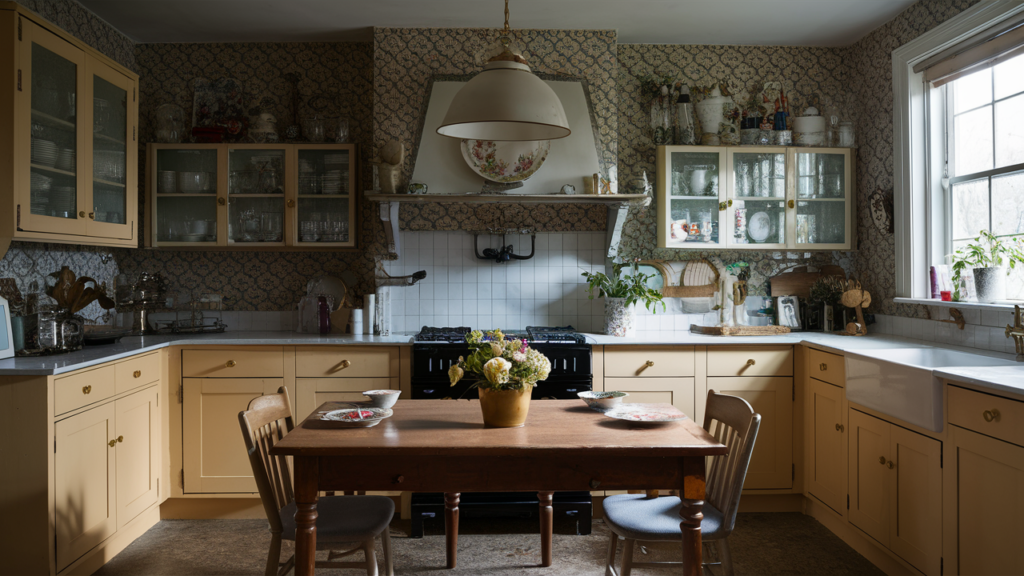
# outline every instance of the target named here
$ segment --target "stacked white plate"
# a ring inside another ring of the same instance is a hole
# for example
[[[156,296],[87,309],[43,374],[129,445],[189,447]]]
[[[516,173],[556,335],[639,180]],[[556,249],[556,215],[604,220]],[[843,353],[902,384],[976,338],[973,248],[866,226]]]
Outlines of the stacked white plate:
[[[61,170],[74,172],[76,169],[76,155],[75,150],[64,148],[58,153],[55,167]]]
[[[52,186],[48,208],[49,207],[51,214],[59,216],[66,212],[74,216],[76,204],[76,188],[73,186]]]
[[[348,162],[348,153],[332,153],[324,155],[324,162],[328,168],[344,166],[347,166]]]
[[[347,192],[347,174],[341,170],[327,170],[324,176],[323,185],[323,194],[343,194]],[[346,176],[343,179],[343,174]]]
[[[31,143],[31,162],[37,164],[50,167],[54,166],[56,162],[58,153],[57,145],[53,142],[47,140],[32,138]]]
[[[158,172],[157,190],[159,194],[168,194],[177,192],[177,173],[174,171],[163,170]]]

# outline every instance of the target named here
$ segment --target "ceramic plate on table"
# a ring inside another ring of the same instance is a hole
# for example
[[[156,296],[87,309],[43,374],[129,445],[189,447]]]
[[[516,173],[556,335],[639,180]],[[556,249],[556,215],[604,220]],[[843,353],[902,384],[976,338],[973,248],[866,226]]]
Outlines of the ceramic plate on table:
[[[628,395],[628,393],[617,391],[584,391],[578,393],[578,397],[582,399],[590,408],[596,411],[602,412],[622,406],[622,399]]]
[[[550,149],[550,141],[491,141],[462,139],[461,144],[462,154],[469,167],[477,174],[487,180],[503,183],[519,182],[527,180],[543,165]]]
[[[673,406],[664,404],[623,404],[615,408],[603,412],[604,415],[613,418],[641,424],[657,424],[677,421],[687,419],[686,415]]]
[[[350,428],[371,427],[376,425],[385,418],[392,416],[393,410],[387,409],[358,406],[359,407],[334,410],[321,414],[318,422],[325,427]]]

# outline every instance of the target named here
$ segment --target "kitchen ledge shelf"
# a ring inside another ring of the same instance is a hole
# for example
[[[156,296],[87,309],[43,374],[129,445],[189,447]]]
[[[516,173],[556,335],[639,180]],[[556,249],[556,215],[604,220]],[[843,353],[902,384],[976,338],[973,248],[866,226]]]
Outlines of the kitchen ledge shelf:
[[[622,228],[630,207],[643,205],[650,197],[643,194],[607,194],[603,195],[585,194],[557,194],[539,195],[517,194],[383,194],[366,191],[365,200],[380,203],[379,217],[383,224],[388,245],[388,255],[395,259],[400,256],[398,210],[402,202],[417,203],[483,203],[506,204],[562,204],[566,203],[587,204],[603,204],[608,206],[607,258],[616,258],[621,240]]]
[[[951,308],[956,308],[964,310],[984,310],[1013,311],[1015,305],[1024,306],[1024,301],[1008,301],[996,303],[966,302],[943,301],[934,299],[895,297],[893,302],[901,304],[915,304],[929,306],[935,306]]]

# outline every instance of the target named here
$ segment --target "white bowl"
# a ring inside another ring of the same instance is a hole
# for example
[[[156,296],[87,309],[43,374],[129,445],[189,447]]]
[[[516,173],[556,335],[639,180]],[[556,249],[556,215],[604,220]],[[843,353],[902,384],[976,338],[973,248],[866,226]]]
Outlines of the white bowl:
[[[363,394],[369,398],[372,405],[379,408],[391,408],[398,401],[401,391],[399,390],[379,389],[381,390],[374,390],[364,391]]]
[[[591,408],[601,410],[607,410],[615,407],[621,404],[624,397],[628,396],[628,393],[617,391],[585,391],[578,392],[578,396]]]

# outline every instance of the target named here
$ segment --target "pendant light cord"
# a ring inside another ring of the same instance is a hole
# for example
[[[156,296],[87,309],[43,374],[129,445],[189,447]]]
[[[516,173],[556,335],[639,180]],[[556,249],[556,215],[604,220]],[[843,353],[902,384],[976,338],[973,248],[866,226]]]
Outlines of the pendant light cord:
[[[504,27],[501,36],[499,37],[501,42],[505,49],[508,49],[511,43],[511,32],[509,22],[509,18],[510,14],[509,9],[509,1],[505,0],[504,19]]]

